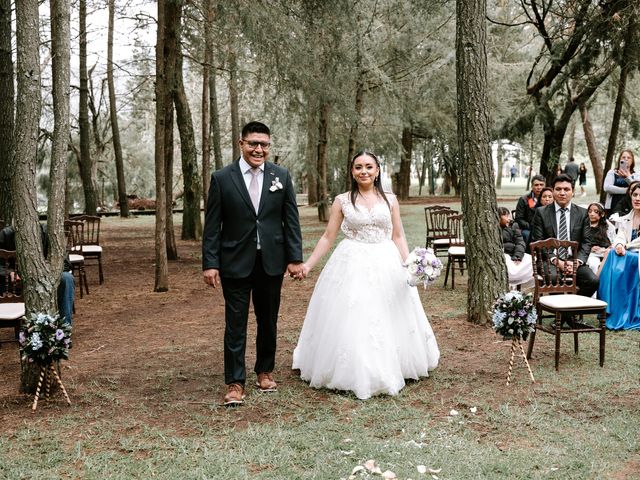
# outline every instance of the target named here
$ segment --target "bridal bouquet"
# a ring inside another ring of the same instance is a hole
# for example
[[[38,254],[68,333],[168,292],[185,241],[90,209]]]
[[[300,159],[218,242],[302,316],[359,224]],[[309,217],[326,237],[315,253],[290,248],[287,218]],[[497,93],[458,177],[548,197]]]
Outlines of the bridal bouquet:
[[[48,365],[55,361],[68,358],[69,349],[71,345],[71,325],[57,315],[52,316],[47,314],[39,313],[38,314],[32,313],[29,319],[24,322],[22,329],[19,334],[19,340],[21,356],[23,361],[34,362],[40,365]]]
[[[526,340],[529,334],[535,330],[537,315],[533,300],[532,294],[523,295],[520,291],[511,291],[504,294],[495,302],[492,317],[494,330],[505,338],[519,339]]]
[[[405,264],[409,274],[408,284],[411,286],[416,286],[421,284],[425,287],[429,284],[434,282],[440,275],[443,267],[442,263],[434,254],[432,248],[426,248],[416,247],[407,257]]]

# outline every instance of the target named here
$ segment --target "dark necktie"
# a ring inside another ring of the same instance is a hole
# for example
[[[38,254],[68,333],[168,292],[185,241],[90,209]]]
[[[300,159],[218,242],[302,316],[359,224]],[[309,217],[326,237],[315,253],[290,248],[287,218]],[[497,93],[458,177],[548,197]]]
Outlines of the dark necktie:
[[[558,240],[568,240],[568,234],[567,227],[566,214],[567,208],[560,208],[560,215],[558,235]],[[567,255],[567,249],[561,246],[558,250],[558,255],[562,260],[566,259]]]

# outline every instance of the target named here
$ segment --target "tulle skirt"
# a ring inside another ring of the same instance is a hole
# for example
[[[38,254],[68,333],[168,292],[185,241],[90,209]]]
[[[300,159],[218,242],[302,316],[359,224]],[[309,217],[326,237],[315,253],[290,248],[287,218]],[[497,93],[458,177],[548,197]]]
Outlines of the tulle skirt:
[[[439,359],[439,351],[434,334],[426,316],[416,288],[407,284],[408,275],[395,245],[391,240],[375,243],[364,243],[346,239],[338,245],[319,277],[312,295],[297,346],[293,355],[293,369],[300,369],[301,378],[309,382],[312,387],[352,391],[360,400],[379,394],[395,395],[405,386],[405,379],[419,379],[437,366]]]

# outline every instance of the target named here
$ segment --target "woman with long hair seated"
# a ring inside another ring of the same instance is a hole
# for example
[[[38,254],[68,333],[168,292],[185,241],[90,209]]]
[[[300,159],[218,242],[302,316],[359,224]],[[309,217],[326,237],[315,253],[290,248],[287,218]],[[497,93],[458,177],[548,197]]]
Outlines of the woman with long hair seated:
[[[505,207],[499,207],[498,212],[504,253],[508,274],[508,281],[510,286],[521,285],[530,286],[533,282],[532,262],[530,254],[525,253],[525,243],[519,228],[512,223],[510,210]]]
[[[632,209],[628,214],[620,218],[617,224],[617,233],[612,244],[613,253],[608,255],[601,270],[598,297],[608,303],[606,327],[613,330],[626,329],[640,330],[640,289],[638,253],[640,246],[639,230],[640,226],[640,182],[631,187],[630,194]]]
[[[594,202],[587,207],[590,224],[591,235],[593,242],[590,254],[586,263],[592,271],[598,275],[603,261],[606,257],[616,234],[614,226],[606,218],[605,210],[600,203]]]

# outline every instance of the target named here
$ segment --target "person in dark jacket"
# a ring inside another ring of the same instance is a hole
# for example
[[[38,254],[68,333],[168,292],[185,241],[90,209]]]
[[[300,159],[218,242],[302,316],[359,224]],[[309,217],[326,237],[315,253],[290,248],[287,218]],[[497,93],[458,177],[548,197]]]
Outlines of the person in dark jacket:
[[[509,281],[509,285],[531,284],[533,280],[532,264],[530,255],[525,253],[525,242],[518,226],[512,222],[510,211],[505,207],[499,207],[498,210],[502,242],[505,256],[505,262],[507,266]]]
[[[535,175],[531,182],[532,188],[530,192],[519,199],[516,206],[515,218],[514,220],[521,232],[526,245],[528,242],[532,222],[538,202],[540,192],[545,186],[545,177],[541,175]]]

